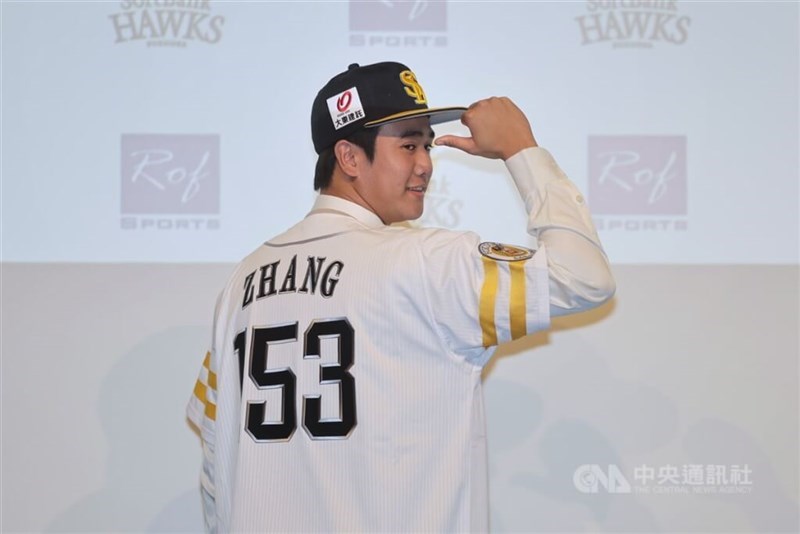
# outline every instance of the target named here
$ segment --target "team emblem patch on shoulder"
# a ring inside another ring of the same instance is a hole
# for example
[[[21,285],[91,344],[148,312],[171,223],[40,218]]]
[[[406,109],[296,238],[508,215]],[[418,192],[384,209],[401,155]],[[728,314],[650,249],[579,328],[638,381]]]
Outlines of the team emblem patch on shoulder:
[[[520,261],[529,259],[534,255],[534,251],[530,249],[522,247],[493,242],[484,242],[479,245],[479,251],[483,256],[500,261]]]

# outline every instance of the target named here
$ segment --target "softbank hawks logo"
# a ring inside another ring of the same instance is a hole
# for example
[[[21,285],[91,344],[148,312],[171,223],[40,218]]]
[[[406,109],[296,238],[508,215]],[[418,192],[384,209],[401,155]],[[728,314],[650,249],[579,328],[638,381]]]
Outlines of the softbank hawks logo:
[[[609,43],[614,47],[652,48],[657,42],[678,45],[685,43],[688,37],[688,30],[691,20],[686,16],[680,16],[676,0],[586,0],[587,15],[576,17],[582,37],[582,45],[601,43]]]
[[[349,0],[350,46],[415,47],[443,47],[447,45],[446,26],[446,14],[447,2],[443,0],[384,0],[374,1]]]
[[[220,177],[219,135],[210,135],[123,134],[121,140],[121,229],[197,230],[202,229],[218,229]]]
[[[161,46],[186,47],[188,43],[193,41],[214,44],[221,40],[224,17],[218,15],[212,16],[209,0],[123,0],[120,4],[122,12],[110,15],[116,37],[115,44],[131,41],[144,41],[149,46]]]
[[[592,212],[598,216],[610,216],[606,218],[596,217],[597,229],[658,230],[671,229],[686,230],[686,221],[675,219],[687,216],[687,161],[685,136],[591,136],[588,141],[589,183],[588,190]]]

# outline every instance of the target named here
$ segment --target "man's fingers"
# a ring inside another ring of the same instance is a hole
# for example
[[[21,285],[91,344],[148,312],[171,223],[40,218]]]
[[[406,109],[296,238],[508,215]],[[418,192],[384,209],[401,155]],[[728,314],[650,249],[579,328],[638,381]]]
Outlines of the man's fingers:
[[[434,146],[447,146],[459,149],[473,155],[477,153],[477,147],[473,138],[469,137],[464,137],[452,135],[444,135],[434,140]]]

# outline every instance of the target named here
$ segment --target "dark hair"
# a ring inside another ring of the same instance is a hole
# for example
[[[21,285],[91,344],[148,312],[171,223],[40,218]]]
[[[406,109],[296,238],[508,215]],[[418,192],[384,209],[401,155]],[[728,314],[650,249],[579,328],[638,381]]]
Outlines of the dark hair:
[[[334,146],[327,147],[319,154],[315,170],[314,185],[314,189],[318,191],[329,186],[332,178],[334,168],[336,164],[336,157],[334,151]],[[362,128],[345,139],[363,149],[368,160],[372,162],[374,158],[375,150],[375,142],[379,128]]]

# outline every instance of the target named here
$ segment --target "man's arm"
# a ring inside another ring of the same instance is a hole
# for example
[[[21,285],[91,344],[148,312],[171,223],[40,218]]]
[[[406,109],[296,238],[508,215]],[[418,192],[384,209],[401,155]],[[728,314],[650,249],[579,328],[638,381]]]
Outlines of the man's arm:
[[[493,97],[473,103],[463,115],[462,122],[470,129],[471,137],[447,135],[436,139],[435,144],[454,147],[473,155],[504,160],[524,201],[528,215],[528,231],[547,250],[550,292],[550,309],[553,316],[587,310],[609,299],[614,294],[615,284],[607,260],[583,197],[577,188],[566,176],[546,150],[539,148],[526,117],[510,99]]]

